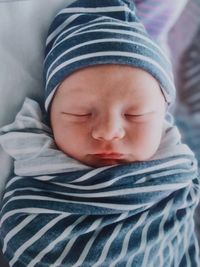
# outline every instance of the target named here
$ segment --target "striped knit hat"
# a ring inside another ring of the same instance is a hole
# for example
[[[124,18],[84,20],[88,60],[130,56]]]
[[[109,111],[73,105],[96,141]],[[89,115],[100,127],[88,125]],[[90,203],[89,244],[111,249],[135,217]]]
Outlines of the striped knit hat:
[[[136,16],[133,1],[125,0],[76,0],[69,6],[60,11],[56,16],[50,28],[46,44],[44,68],[45,84],[45,107],[47,111],[56,90],[63,80],[73,72],[79,69],[90,66],[100,64],[121,64],[141,68],[149,73],[158,80],[168,103],[171,103],[175,97],[175,92],[170,63],[159,47],[148,36],[143,26]]]

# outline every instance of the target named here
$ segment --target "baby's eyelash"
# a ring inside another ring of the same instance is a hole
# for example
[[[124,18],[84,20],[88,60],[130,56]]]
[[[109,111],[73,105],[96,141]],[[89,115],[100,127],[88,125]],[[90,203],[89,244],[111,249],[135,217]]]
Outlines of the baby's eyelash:
[[[62,112],[62,114],[67,115],[73,116],[80,117],[90,116],[91,114],[92,113],[80,114],[70,113]]]
[[[149,111],[151,112],[146,112],[138,114],[136,114],[126,113],[125,116],[136,117],[141,117],[154,114],[156,112],[154,111]]]
[[[125,116],[136,117],[140,117],[145,115],[147,114],[125,114]]]

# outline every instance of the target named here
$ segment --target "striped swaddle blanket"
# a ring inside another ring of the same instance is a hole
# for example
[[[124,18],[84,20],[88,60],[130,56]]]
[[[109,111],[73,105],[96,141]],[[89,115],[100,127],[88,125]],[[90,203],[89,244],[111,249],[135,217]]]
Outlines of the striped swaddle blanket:
[[[56,148],[50,128],[44,123],[39,105],[33,100],[27,99],[13,123],[1,129],[0,142],[5,150],[14,158],[14,173],[8,180],[1,209],[0,234],[3,251],[11,267],[55,266],[112,267],[116,266],[153,267],[157,266],[192,267],[199,266],[198,248],[194,232],[193,213],[198,201],[199,188],[196,161],[191,151],[180,142],[180,137],[176,128],[171,125],[166,128],[160,148],[154,158],[150,161],[96,168],[91,168],[71,159]]]

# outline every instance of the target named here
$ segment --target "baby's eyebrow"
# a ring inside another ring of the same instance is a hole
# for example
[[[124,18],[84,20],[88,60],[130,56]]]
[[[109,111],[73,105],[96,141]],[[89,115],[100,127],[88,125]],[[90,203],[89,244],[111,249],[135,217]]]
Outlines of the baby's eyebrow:
[[[61,109],[66,110],[86,110],[91,109],[92,105],[91,106],[91,102],[89,102],[86,100],[84,100],[80,102],[79,100],[75,99],[74,100],[70,100],[70,102],[63,101],[63,103],[61,105]]]

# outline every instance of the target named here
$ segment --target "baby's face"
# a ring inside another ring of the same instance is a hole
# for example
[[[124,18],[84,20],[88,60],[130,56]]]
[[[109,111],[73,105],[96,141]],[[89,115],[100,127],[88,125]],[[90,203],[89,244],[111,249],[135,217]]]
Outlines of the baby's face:
[[[165,101],[157,81],[149,74],[142,70],[128,66],[116,65],[102,65],[85,68],[72,74],[64,80],[57,91],[52,103],[50,113],[51,123],[56,144],[60,150],[87,165],[95,167],[147,160],[153,156],[160,144],[165,114]]]

